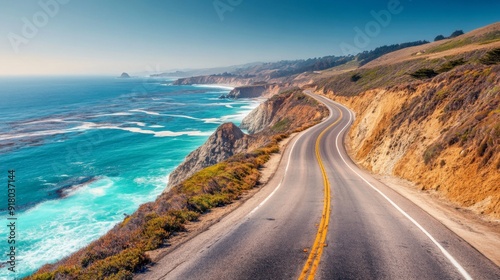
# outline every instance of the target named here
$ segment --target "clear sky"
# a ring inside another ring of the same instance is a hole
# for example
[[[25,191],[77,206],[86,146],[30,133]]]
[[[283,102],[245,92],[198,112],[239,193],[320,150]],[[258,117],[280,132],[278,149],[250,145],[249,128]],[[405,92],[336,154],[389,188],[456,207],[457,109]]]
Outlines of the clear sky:
[[[446,36],[455,30],[462,29],[466,32],[488,24],[500,21],[500,0],[455,1],[425,0],[401,0],[396,13],[391,13],[391,19],[377,27],[369,24],[375,20],[372,12],[389,11],[388,4],[396,0],[194,0],[0,0],[0,75],[17,75],[106,74],[117,75],[124,71],[129,73],[150,72],[171,69],[200,68],[235,65],[249,62],[304,58],[344,54],[346,44],[360,50],[369,50],[381,45],[418,40],[433,40],[436,35],[442,34]],[[372,28],[367,41],[356,44],[357,28],[364,31],[367,25]]]

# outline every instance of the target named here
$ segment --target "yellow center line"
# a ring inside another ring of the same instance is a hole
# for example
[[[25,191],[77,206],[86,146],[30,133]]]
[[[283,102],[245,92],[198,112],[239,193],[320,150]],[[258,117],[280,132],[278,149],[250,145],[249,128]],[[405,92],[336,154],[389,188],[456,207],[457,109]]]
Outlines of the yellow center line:
[[[327,234],[330,214],[330,202],[331,198],[330,191],[330,185],[320,153],[320,147],[321,139],[328,130],[340,122],[342,118],[342,111],[336,108],[340,113],[339,118],[333,123],[324,129],[319,135],[316,141],[315,148],[316,159],[317,159],[323,178],[324,190],[324,205],[321,219],[316,237],[307,260],[299,277],[299,280],[309,279],[310,280],[314,279],[316,271],[320,261],[323,249],[326,245],[325,242]]]

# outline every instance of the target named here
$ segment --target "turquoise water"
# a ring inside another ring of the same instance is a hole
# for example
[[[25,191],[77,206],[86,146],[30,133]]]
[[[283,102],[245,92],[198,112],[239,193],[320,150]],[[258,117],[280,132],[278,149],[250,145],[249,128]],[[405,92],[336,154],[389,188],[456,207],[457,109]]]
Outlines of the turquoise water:
[[[8,253],[7,171],[14,168],[16,175],[16,274],[8,271],[7,256],[4,252],[0,258],[4,266],[0,268],[0,279],[11,279],[28,275],[46,263],[56,261],[83,247],[103,234],[124,218],[124,214],[131,214],[143,203],[154,200],[165,188],[169,174],[183,159],[188,153],[203,143],[219,124],[229,121],[237,123],[259,102],[252,100],[221,100],[217,97],[228,92],[228,88],[204,86],[172,86],[171,80],[146,78],[117,79],[112,77],[41,77],[35,78],[0,78],[0,174],[4,191],[0,191],[0,249]]]

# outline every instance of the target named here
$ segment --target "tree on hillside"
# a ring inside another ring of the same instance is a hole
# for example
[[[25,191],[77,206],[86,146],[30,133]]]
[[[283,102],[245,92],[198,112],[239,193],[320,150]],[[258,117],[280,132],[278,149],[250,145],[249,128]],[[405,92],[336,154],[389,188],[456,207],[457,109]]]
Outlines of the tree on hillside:
[[[438,41],[446,39],[443,35],[439,35],[435,37],[434,41]]]
[[[486,53],[486,55],[480,59],[481,63],[488,65],[499,64],[500,64],[500,48],[496,48]]]
[[[453,38],[464,34],[465,33],[461,30],[457,30],[453,32],[448,38]]]

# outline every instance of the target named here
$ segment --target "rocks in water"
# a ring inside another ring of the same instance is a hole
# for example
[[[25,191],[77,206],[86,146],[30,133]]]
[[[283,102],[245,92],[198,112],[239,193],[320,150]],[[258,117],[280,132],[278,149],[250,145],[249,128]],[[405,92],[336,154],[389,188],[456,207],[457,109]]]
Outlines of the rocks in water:
[[[119,78],[130,78],[129,74],[125,72],[123,72],[120,76]]]

